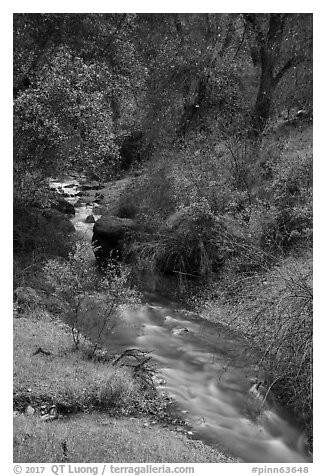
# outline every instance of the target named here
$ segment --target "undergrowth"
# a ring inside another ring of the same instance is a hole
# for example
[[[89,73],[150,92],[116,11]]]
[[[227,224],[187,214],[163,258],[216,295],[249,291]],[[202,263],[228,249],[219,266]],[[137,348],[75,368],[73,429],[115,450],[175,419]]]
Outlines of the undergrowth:
[[[313,392],[313,299],[312,276],[312,258],[308,255],[295,258],[291,257],[283,260],[262,272],[239,276],[236,280],[225,282],[216,289],[216,283],[201,297],[199,307],[208,319],[214,320],[214,315],[218,315],[218,321],[239,332],[246,340],[248,349],[252,349],[257,358],[257,372],[265,376],[265,386],[282,404],[293,412],[304,427],[311,445],[312,443]],[[215,287],[215,300],[213,297]]]

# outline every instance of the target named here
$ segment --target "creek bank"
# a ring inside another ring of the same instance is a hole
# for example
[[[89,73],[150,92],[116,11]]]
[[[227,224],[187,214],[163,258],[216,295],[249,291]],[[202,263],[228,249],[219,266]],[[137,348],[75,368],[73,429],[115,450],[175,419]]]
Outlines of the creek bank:
[[[44,448],[48,443],[53,450],[53,441],[47,442],[45,425],[50,424],[53,435],[69,434],[68,447],[70,451],[76,442],[76,450],[80,446],[78,438],[80,425],[84,428],[82,433],[84,441],[85,436],[91,428],[91,441],[96,441],[92,451],[101,451],[104,443],[115,447],[116,461],[126,462],[124,451],[128,439],[132,438],[132,446],[135,450],[132,457],[133,461],[140,462],[146,458],[146,449],[150,449],[151,461],[156,462],[161,461],[162,456],[158,449],[165,445],[161,438],[176,446],[180,443],[180,449],[174,453],[173,460],[206,462],[235,462],[221,451],[205,447],[202,443],[189,441],[185,435],[191,430],[184,426],[184,422],[165,413],[163,400],[148,396],[138,389],[126,369],[118,368],[112,369],[109,362],[99,362],[87,360],[85,352],[73,350],[69,329],[63,322],[39,308],[39,300],[34,300],[36,290],[29,295],[29,304],[34,306],[24,309],[19,319],[14,319],[14,442],[15,462],[22,461],[53,461]],[[89,449],[76,460],[84,462],[91,460]],[[148,415],[130,417],[132,412],[139,413],[144,412]],[[164,460],[170,462],[171,452],[165,452]],[[144,447],[143,456],[139,456],[139,450]],[[153,437],[158,444],[151,446]],[[100,462],[107,457],[101,454]],[[46,352],[36,352],[40,348]],[[112,425],[114,425],[114,437],[112,433]],[[188,447],[186,460],[185,447]],[[102,407],[101,413],[95,412]],[[110,397],[110,387],[113,392]],[[33,453],[34,459],[30,459]]]
[[[66,217],[65,213],[62,212],[52,208],[53,209],[47,209],[42,212],[42,215],[50,226],[55,228],[57,232],[58,231],[59,231],[64,234],[71,234],[75,231],[73,226],[70,220]]]
[[[199,441],[191,440],[181,433],[171,430],[163,425],[151,422],[151,419],[144,417],[114,417],[101,413],[94,412],[89,414],[79,414],[67,419],[52,421],[51,426],[51,438],[49,438],[49,428],[36,417],[17,416],[14,420],[14,463],[46,463],[62,461],[66,462],[91,463],[101,462],[109,460],[114,463],[235,463],[237,460],[224,454],[221,450],[207,446]]]
[[[24,311],[19,319],[14,319],[14,410],[20,413],[25,412],[28,407],[32,407],[36,414],[42,414],[44,408],[51,408],[55,407],[58,415],[66,415],[82,411],[89,411],[97,408],[119,414],[125,414],[137,412],[146,413],[146,409],[151,407],[164,417],[164,410],[167,400],[157,398],[155,394],[148,389],[143,396],[139,380],[133,378],[132,371],[117,365],[112,365],[112,360],[116,359],[116,354],[112,354],[110,359],[103,359],[90,358],[92,354],[87,352],[91,349],[89,341],[84,339],[79,350],[73,348],[70,328],[59,319],[54,317],[49,313],[35,306],[34,312],[29,309]]]

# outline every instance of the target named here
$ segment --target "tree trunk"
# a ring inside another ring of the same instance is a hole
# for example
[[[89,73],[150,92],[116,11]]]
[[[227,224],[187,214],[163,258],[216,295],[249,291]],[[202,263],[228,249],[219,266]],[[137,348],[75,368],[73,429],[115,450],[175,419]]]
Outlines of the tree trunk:
[[[252,120],[253,131],[254,135],[259,135],[264,129],[269,118],[273,95],[275,88],[275,83],[273,77],[273,61],[269,54],[264,51],[261,55],[261,68],[260,83],[258,92],[254,108]]]
[[[281,13],[273,14],[269,14],[268,21],[268,29],[265,34],[260,23],[260,14],[250,14],[244,14],[244,19],[250,27],[255,39],[255,43],[252,47],[252,58],[255,65],[257,57],[257,49],[259,52],[259,60],[261,71],[259,88],[253,112],[252,121],[252,129],[251,133],[255,136],[260,135],[266,125],[270,112],[273,95],[276,85],[284,73],[293,63],[293,57],[279,72],[279,74],[275,75],[275,66],[278,59],[283,38],[283,31],[286,14]]]
[[[195,119],[199,114],[199,110],[200,106],[205,99],[206,94],[208,77],[204,77],[199,80],[196,90],[196,93],[192,99],[191,103],[184,106],[184,111],[180,120],[180,125],[178,131],[178,136],[184,139],[186,133],[193,123]]]

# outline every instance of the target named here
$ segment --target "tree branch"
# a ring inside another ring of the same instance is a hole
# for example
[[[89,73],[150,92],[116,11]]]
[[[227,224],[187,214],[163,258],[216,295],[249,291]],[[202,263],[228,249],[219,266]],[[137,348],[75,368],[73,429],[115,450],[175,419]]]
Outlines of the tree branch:
[[[273,79],[273,86],[275,87],[289,69],[298,65],[304,61],[304,57],[302,56],[297,56],[289,59],[278,72]]]
[[[183,30],[182,23],[177,13],[173,16],[174,25],[178,34],[182,40],[183,34]]]
[[[234,61],[236,58],[243,43],[247,33],[248,24],[245,22],[243,34],[236,51],[236,53],[235,53],[232,61]],[[254,63],[254,60],[253,61]]]
[[[109,46],[110,46],[114,38],[119,31],[122,25],[122,24],[127,16],[127,15],[128,14],[124,13],[115,30],[112,34],[109,40]]]
[[[270,16],[268,35],[267,34],[268,42],[269,46],[272,47],[279,44],[280,45],[282,41],[282,37],[283,33],[285,18],[286,18],[286,14],[280,13],[273,14],[273,12]]]
[[[252,32],[253,32],[260,47],[263,47],[265,43],[265,37],[257,21],[257,14],[251,13],[246,13],[242,15],[245,21],[251,28]]]

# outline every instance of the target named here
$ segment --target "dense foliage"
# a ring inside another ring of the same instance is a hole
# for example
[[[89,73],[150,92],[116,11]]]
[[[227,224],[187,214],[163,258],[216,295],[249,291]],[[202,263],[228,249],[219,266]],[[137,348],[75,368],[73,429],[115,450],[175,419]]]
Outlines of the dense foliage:
[[[303,94],[303,85],[311,84],[311,15],[292,14],[14,14],[14,107],[15,129],[15,171],[19,175],[27,170],[40,173],[44,176],[71,168],[91,171],[95,174],[109,176],[117,170],[122,159],[130,160],[130,148],[144,147],[148,151],[156,144],[169,144],[192,131],[206,135],[238,132],[251,127],[248,118],[253,114],[263,130],[274,108],[279,112],[286,107],[311,105],[311,89],[306,87]],[[262,93],[268,102],[263,112],[256,111],[262,109]],[[269,91],[264,81],[271,83]]]

